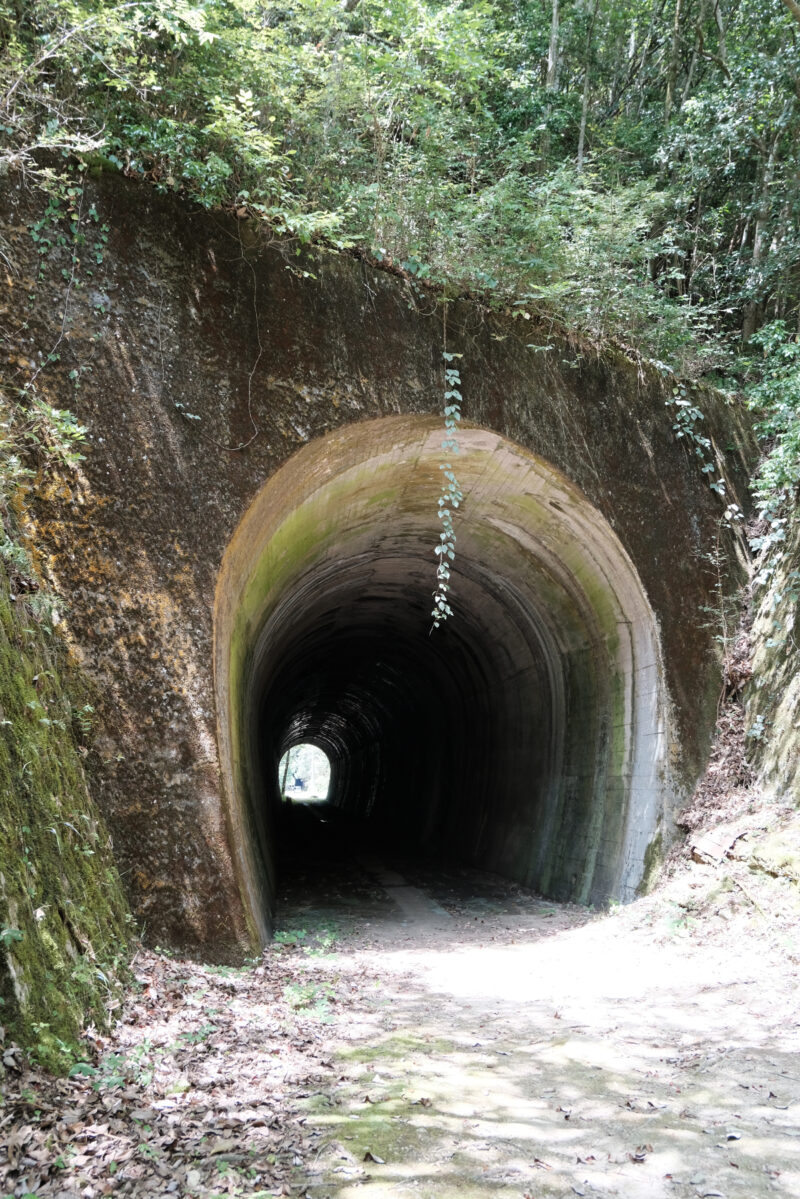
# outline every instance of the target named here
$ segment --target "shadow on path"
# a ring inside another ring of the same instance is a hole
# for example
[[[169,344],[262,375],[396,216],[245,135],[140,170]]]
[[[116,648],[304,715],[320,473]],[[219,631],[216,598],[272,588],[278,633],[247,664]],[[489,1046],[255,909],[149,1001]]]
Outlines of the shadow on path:
[[[306,1184],[311,1199],[381,1199],[385,1197],[524,1196],[618,1195],[627,1199],[702,1196],[742,1199],[800,1195],[800,1078],[797,1015],[791,981],[780,955],[764,958],[762,945],[743,944],[739,952],[694,942],[686,929],[635,919],[630,908],[607,916],[543,901],[525,889],[473,871],[385,855],[345,837],[290,864],[284,876],[280,915],[286,927],[302,929],[311,940],[323,929],[339,937],[336,956],[309,963],[320,977],[361,979],[361,1003],[331,1032],[335,1085],[305,1098],[308,1124],[323,1135]]]

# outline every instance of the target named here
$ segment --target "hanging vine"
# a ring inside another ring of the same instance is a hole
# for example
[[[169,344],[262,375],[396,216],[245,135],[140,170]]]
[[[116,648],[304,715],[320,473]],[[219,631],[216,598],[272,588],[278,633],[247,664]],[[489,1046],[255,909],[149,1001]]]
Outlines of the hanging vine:
[[[433,594],[432,627],[437,628],[453,614],[448,598],[450,589],[451,565],[454,560],[456,539],[453,522],[453,513],[463,499],[463,494],[450,461],[444,461],[438,465],[443,474],[441,490],[438,502],[438,517],[442,527],[434,552],[438,560],[436,573],[437,585]],[[460,452],[456,433],[461,417],[462,396],[460,370],[454,364],[462,355],[447,351],[445,306],[443,323],[444,401],[445,436],[441,444],[444,453],[455,456]]]

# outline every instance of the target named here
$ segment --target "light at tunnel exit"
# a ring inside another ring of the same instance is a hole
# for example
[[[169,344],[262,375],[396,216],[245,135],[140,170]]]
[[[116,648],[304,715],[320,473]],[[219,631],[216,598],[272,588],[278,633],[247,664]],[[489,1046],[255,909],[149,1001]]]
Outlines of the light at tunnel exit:
[[[323,801],[328,798],[331,771],[330,760],[323,750],[312,744],[302,743],[293,746],[284,753],[279,763],[278,776],[281,796],[292,801],[309,802]]]

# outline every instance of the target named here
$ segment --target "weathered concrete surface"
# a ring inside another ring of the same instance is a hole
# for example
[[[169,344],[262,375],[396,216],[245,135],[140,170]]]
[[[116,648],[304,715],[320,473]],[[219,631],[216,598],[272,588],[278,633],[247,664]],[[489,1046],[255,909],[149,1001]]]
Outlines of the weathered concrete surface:
[[[441,406],[441,324],[430,303],[406,283],[354,260],[322,253],[297,256],[293,245],[265,245],[240,221],[186,209],[177,201],[114,177],[87,183],[80,216],[89,236],[80,268],[72,273],[68,245],[47,250],[42,280],[29,226],[43,208],[41,196],[16,181],[5,195],[7,274],[1,319],[18,386],[54,345],[60,357],[36,381],[51,403],[75,410],[90,432],[80,485],[43,492],[38,507],[43,563],[67,603],[69,636],[76,657],[94,684],[103,721],[92,764],[95,792],[108,819],[132,903],[151,941],[235,956],[256,930],[243,913],[223,810],[212,667],[213,605],[219,565],[240,520],[267,480],[301,445],[332,430],[394,414],[435,414]],[[532,321],[490,315],[472,303],[450,305],[448,347],[461,353],[465,418],[502,436],[564,473],[619,539],[654,616],[675,723],[669,751],[676,788],[691,786],[703,763],[713,722],[717,670],[712,633],[702,615],[716,577],[706,563],[722,511],[683,444],[675,440],[661,380],[617,354],[597,354]],[[705,396],[706,428],[735,480],[749,444],[733,412]],[[109,239],[100,263],[88,252],[104,225]],[[431,545],[438,531],[431,511]]]

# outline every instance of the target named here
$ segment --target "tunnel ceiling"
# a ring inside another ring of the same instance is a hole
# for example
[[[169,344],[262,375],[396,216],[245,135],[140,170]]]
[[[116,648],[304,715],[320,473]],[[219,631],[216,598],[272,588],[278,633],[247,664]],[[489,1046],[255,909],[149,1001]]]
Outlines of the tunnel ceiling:
[[[464,428],[455,467],[465,498],[456,516],[457,550],[451,583],[454,617],[432,634],[430,614],[435,579],[441,426],[428,418],[390,418],[348,428],[306,446],[267,483],[242,521],[226,555],[217,592],[216,671],[221,747],[232,835],[242,889],[255,925],[267,935],[274,887],[272,812],[277,801],[277,762],[290,744],[316,743],[331,757],[331,798],[346,814],[367,819],[388,837],[503,873],[553,897],[590,901],[632,897],[642,877],[646,852],[671,801],[667,769],[668,715],[655,621],[635,571],[612,528],[571,483],[549,465],[492,432]]]

